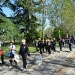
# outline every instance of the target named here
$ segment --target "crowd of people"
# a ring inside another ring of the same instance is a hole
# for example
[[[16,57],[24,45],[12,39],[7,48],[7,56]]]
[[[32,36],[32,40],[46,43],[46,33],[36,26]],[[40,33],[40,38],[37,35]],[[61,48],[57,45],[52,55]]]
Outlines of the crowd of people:
[[[40,37],[37,41],[36,39],[35,45],[36,49],[36,53],[37,51],[41,51],[40,52],[41,55],[46,52],[48,52],[49,56],[50,55],[52,50],[54,54],[55,52],[56,54],[56,43],[58,43],[60,50],[61,53],[62,51],[62,47],[66,45],[64,44],[67,44],[71,53],[72,49],[72,44],[75,44],[75,39],[71,36],[70,36],[66,39],[64,39],[60,37],[58,40],[54,38],[50,39],[43,40],[45,39],[42,40]]]
[[[41,38],[38,38],[40,39],[36,40],[35,44],[36,50],[37,52],[39,49],[41,56],[42,54],[43,53],[48,52],[49,56],[51,54],[51,50],[54,50],[52,51],[56,52],[56,42],[55,38],[51,39],[52,40],[48,39],[44,40],[45,39],[41,40]]]
[[[46,39],[46,40],[39,38],[40,39],[36,40],[35,45],[36,49],[36,53],[38,50],[40,52],[40,56],[41,55],[46,52],[47,52],[50,56],[51,52],[56,53],[57,51],[56,50],[56,46],[57,42],[58,42],[60,50],[60,52],[62,52],[62,48],[65,44],[69,44],[68,45],[70,52],[72,51],[72,44],[75,44],[75,39],[73,37],[69,37],[66,39],[62,39],[61,37],[57,40],[54,38],[50,39]],[[22,43],[20,46],[19,54],[18,54],[20,58],[21,55],[23,62],[23,72],[27,71],[26,70],[27,61],[26,60],[27,56],[31,56],[30,55],[29,49],[26,43],[26,40],[24,39],[23,38]],[[10,67],[12,67],[12,62],[15,62],[15,65],[17,65],[17,61],[14,59],[16,52],[16,46],[15,46],[13,41],[10,41],[10,46],[8,48],[8,52],[11,53],[9,57]],[[4,61],[4,54],[0,46],[0,53],[2,64],[6,63]],[[2,53],[1,54],[1,52],[2,52]]]
[[[10,64],[9,67],[10,68],[14,67],[13,66],[13,62],[15,62],[16,67],[17,65],[17,60],[15,58],[16,55],[19,55],[19,57],[22,57],[23,65],[23,72],[27,71],[26,70],[27,61],[26,60],[27,56],[31,56],[30,55],[29,49],[26,43],[26,40],[24,39],[23,38],[22,43],[20,46],[19,54],[17,54],[16,50],[16,46],[14,45],[14,41],[10,41],[10,44],[8,48],[8,54],[7,55],[9,59]],[[0,52],[1,60],[2,64],[5,64],[4,58],[4,54],[2,48],[0,46]],[[19,58],[19,60],[20,60],[20,59]]]

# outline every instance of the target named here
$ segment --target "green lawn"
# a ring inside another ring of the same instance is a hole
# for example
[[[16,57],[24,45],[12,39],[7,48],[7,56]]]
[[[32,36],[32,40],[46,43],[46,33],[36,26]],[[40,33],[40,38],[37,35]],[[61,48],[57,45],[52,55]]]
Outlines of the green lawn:
[[[10,51],[8,50],[9,44],[4,44],[3,46],[2,44],[2,48],[4,53],[5,58],[7,58],[7,53]],[[31,54],[32,53],[36,52],[36,50],[35,46],[30,46],[32,47],[28,47]],[[20,45],[19,44],[15,44],[17,53],[19,53],[20,47]]]
[[[8,43],[4,44],[3,43],[2,47],[5,57],[6,59],[7,57],[7,53],[9,52],[8,48],[10,44]],[[29,45],[28,46],[30,53],[35,53],[36,51],[36,49],[34,45],[33,46]],[[20,44],[15,44],[17,53],[19,53],[20,48]],[[59,46],[58,42],[57,41],[56,46]]]

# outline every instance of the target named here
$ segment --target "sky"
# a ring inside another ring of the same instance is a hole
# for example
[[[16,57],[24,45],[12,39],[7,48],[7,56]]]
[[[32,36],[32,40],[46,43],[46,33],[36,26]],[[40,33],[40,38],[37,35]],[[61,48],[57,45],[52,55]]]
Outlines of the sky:
[[[1,8],[3,9],[3,14],[4,12],[6,16],[9,17],[13,14],[13,11],[10,9],[6,7]]]
[[[13,14],[13,11],[9,8],[5,7],[1,8],[3,9],[3,14],[4,12],[6,16],[9,17]],[[50,20],[46,19],[46,26],[47,24],[46,28],[47,27],[51,26],[49,25],[49,21]],[[48,2],[52,0],[47,0],[47,4],[50,3]],[[13,0],[12,1],[13,3]]]
[[[4,7],[2,8],[4,13],[5,13],[7,17],[10,17],[13,13],[13,12],[10,8]],[[46,4],[50,3],[51,0],[46,0]],[[14,2],[14,0],[10,0],[12,1],[13,4]]]
[[[6,16],[9,17],[13,14],[13,11],[10,9],[6,7],[3,7],[5,8],[1,8],[3,9],[3,14],[4,12]],[[50,20],[46,19],[46,25],[45,29],[49,27],[50,27],[49,21]]]

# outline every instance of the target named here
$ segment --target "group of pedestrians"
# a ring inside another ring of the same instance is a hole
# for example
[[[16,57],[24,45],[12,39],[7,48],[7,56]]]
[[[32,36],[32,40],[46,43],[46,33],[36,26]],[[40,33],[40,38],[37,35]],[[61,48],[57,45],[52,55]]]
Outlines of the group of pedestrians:
[[[39,40],[36,40],[35,44],[36,50],[37,52],[39,50],[41,55],[46,52],[48,52],[48,53],[50,56],[52,49],[55,54],[56,50],[56,39],[54,38],[50,40],[50,39],[43,40],[45,39],[41,40],[41,38],[37,39]]]
[[[26,43],[26,40],[24,39],[21,41],[22,43],[20,46],[19,54],[18,54],[17,53],[16,50],[16,46],[15,46],[13,41],[10,41],[10,46],[8,48],[8,52],[7,56],[9,56],[9,60],[10,64],[9,68],[12,68],[13,67],[13,63],[14,61],[16,66],[17,66],[17,62],[15,58],[16,53],[18,56],[19,55],[20,58],[21,55],[23,62],[23,72],[27,71],[26,70],[27,61],[26,60],[27,56],[30,56],[30,53],[28,47]],[[4,53],[2,53],[1,55],[0,53],[2,64],[5,64],[4,57]],[[2,49],[3,48],[0,48],[1,52],[3,52]]]
[[[41,38],[38,39],[38,40],[36,40],[36,42],[35,42],[36,51],[40,51],[41,56],[43,53],[47,52],[50,55],[53,52],[53,53],[56,53],[56,42],[58,42],[59,45],[60,51],[62,51],[62,48],[64,44],[63,42],[63,39],[61,37],[58,39],[58,41],[55,38],[52,38],[52,39],[46,39],[46,40],[43,39],[41,40]],[[30,52],[29,52],[29,49],[26,43],[26,40],[24,39],[21,42],[23,43],[20,46],[19,54],[18,55],[19,55],[19,57],[21,56],[23,61],[23,72],[25,72],[26,70],[27,61],[26,61],[27,56],[30,56]],[[12,62],[15,62],[15,65],[17,65],[17,61],[14,58],[16,53],[16,46],[15,46],[13,41],[10,42],[10,46],[8,47],[9,52],[11,52],[13,54],[9,57],[10,67],[12,67]],[[74,41],[72,37],[69,37],[68,39],[64,41],[64,42],[67,41],[67,44],[68,44],[69,48],[70,51],[72,51],[72,44],[73,44],[73,42]],[[4,62],[4,53],[0,54],[1,57],[2,64],[6,63]],[[0,47],[0,51],[2,51],[1,47]],[[0,52],[1,53],[1,52]]]
[[[60,52],[62,52],[62,47],[66,45],[64,44],[67,44],[70,51],[71,53],[72,49],[72,44],[74,44],[74,40],[73,40],[72,36],[71,36],[66,39],[66,40],[60,37],[58,40],[54,39],[56,38],[48,39],[44,40],[44,38],[42,41],[40,37],[37,41],[36,39],[35,45],[36,49],[36,53],[37,51],[41,51],[40,52],[41,55],[46,52],[47,52],[50,56],[51,52],[56,53],[56,45],[57,41],[58,43],[60,49]]]
[[[74,42],[74,38],[71,36],[69,36],[66,40],[65,38],[63,42],[63,39],[60,37],[58,41],[61,53],[62,51],[62,47],[66,44],[67,44],[70,52],[72,51],[72,45],[74,44],[75,46]]]

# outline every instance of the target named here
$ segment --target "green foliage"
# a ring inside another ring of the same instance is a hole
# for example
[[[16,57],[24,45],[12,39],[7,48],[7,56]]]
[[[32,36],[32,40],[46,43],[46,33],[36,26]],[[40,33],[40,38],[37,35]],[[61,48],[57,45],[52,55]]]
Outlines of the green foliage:
[[[31,39],[35,39],[36,37],[39,37],[35,35],[38,35],[38,33],[36,29],[37,29],[38,25],[36,22],[37,20],[36,16],[34,15],[36,11],[35,9],[37,9],[38,10],[39,7],[36,7],[36,5],[34,3],[33,4],[31,0],[23,0],[22,2],[21,0],[15,1],[15,3],[12,5],[12,2],[11,5],[10,5],[12,10],[16,11],[14,13],[15,15],[13,16],[13,22],[19,26],[22,25],[25,28],[23,33],[24,33],[24,36],[25,36],[26,40],[31,40]],[[18,8],[18,10],[17,9]],[[15,5],[16,5],[16,6]],[[14,7],[14,8],[13,8]],[[15,14],[16,13],[16,14]]]
[[[1,18],[2,22],[0,22],[0,30],[1,28],[0,34],[1,32],[2,36],[3,34],[6,39],[12,38],[11,39],[15,38],[13,37],[16,36],[18,32],[18,30],[15,24],[11,22],[8,18],[4,17],[1,15],[0,16],[0,20]],[[4,29],[4,33],[3,31]]]
[[[63,26],[62,29],[56,28],[54,29],[53,33],[53,37],[58,38],[59,38],[59,33],[62,38],[65,38],[66,33],[65,32]],[[60,29],[60,34],[59,32]]]
[[[36,52],[36,48],[34,47],[29,47],[30,54],[31,53],[35,53]]]
[[[74,22],[75,18],[75,6],[73,1],[71,0],[52,0],[50,4],[48,5],[50,5],[50,9],[48,11],[48,15],[50,18],[49,17],[50,23],[50,25],[54,28],[58,28],[63,30],[61,31],[62,33],[61,34],[65,33],[64,34],[64,35],[68,33],[68,34],[73,35],[75,35],[74,33],[75,29],[74,30],[75,26],[75,20]],[[63,27],[65,29],[62,29]],[[73,31],[72,32],[72,30],[73,30]],[[55,31],[54,30],[54,32],[55,32]],[[55,35],[56,35],[56,34],[55,33]]]
[[[75,2],[74,4],[73,0],[48,0],[51,2],[48,4],[47,5],[46,0],[36,0],[38,1],[34,0],[14,0],[12,4],[12,1],[10,0],[0,0],[1,3],[0,4],[1,5],[0,10],[0,27],[1,29],[0,34],[4,34],[4,36],[2,37],[9,38],[17,37],[20,38],[26,38],[27,40],[31,40],[37,38],[37,37],[41,37],[42,39],[43,30],[44,32],[46,18],[48,18],[48,19],[50,22],[50,27],[54,29],[55,30],[51,32],[54,32],[52,33],[48,30],[47,33],[48,31],[51,33],[48,33],[48,35],[51,34],[50,35],[54,34],[53,36],[57,37],[60,35],[58,34],[60,28],[60,32],[61,36],[63,36],[67,34],[67,33],[73,35],[75,35]],[[14,24],[8,19],[2,16],[3,13],[1,7],[4,7],[2,6],[7,6],[14,11],[14,15],[10,17],[12,17],[12,19],[11,19],[14,23]],[[18,28],[21,24],[25,29],[23,33],[20,33],[18,30]],[[39,20],[35,13],[39,14],[38,13],[42,15],[39,18]],[[3,33],[2,31],[4,28],[5,32]],[[47,36],[50,37],[52,36]],[[37,22],[38,20],[38,24]],[[38,32],[37,30],[38,28]],[[17,25],[14,25],[15,24]]]

